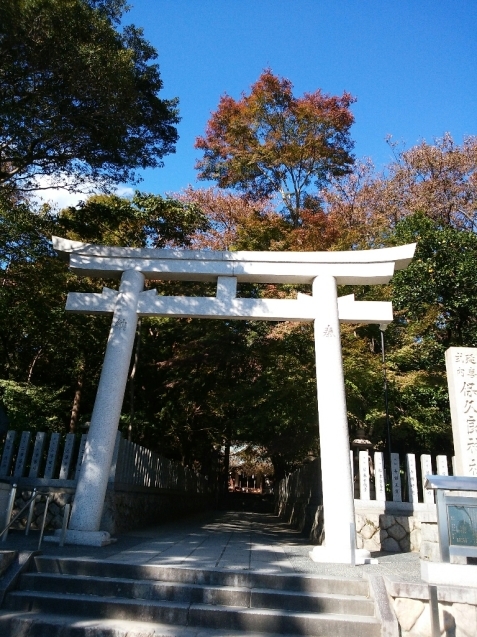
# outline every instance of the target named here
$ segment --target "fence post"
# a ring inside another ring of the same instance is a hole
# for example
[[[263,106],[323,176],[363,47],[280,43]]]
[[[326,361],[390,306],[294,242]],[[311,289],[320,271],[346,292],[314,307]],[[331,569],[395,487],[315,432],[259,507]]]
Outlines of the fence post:
[[[376,501],[386,501],[386,494],[384,472],[384,461],[382,452],[375,452],[374,457],[375,483]]]
[[[426,475],[432,475],[432,462],[430,454],[422,454],[421,457],[421,467],[422,485],[423,503],[434,503],[434,489],[427,489],[424,487]]]
[[[359,473],[360,495],[360,500],[370,500],[370,488],[369,465],[369,454],[367,450],[359,450]]]
[[[60,437],[59,433],[52,433],[50,439],[46,463],[44,473],[44,478],[52,479],[55,471],[56,465],[56,461],[59,447],[59,443]],[[66,449],[66,442],[65,447]]]
[[[73,456],[73,453],[75,438],[74,434],[71,433],[66,435],[65,444],[62,458],[61,462],[59,478],[62,479],[68,479],[68,477]],[[55,458],[52,463],[54,465],[56,458],[56,451],[54,452]],[[53,472],[53,466],[52,469]]]
[[[29,477],[37,477],[38,475],[43,454],[43,449],[44,447],[46,434],[43,432],[39,432],[36,434],[33,452],[31,460],[29,473]]]
[[[22,477],[24,473],[27,458],[28,450],[31,434],[32,433],[28,431],[24,431],[21,436],[20,443],[15,464],[13,476],[16,477]]]
[[[443,475],[447,476],[448,474],[448,465],[447,456],[443,455],[438,455],[436,459],[437,463],[437,474],[439,475]]]
[[[14,449],[14,444],[17,432],[13,430],[8,430],[6,438],[1,461],[0,466],[0,477],[7,477],[10,473],[13,455]]]
[[[417,476],[416,467],[415,454],[407,454],[406,457],[407,474],[408,482],[408,492],[409,502],[414,503],[418,503],[418,495]]]
[[[402,502],[401,482],[400,469],[400,465],[399,454],[395,453],[391,453],[391,473],[392,491],[393,501],[398,502]]]

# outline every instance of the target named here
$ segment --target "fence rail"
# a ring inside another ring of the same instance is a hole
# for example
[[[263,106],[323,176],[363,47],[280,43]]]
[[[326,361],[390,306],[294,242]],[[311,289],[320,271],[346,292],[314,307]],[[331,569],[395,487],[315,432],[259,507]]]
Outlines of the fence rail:
[[[405,454],[404,459],[397,453],[391,453],[391,460],[381,452],[375,452],[371,454],[366,450],[362,450],[357,453],[350,452],[350,456],[355,499],[363,501],[385,501],[434,504],[434,490],[424,489],[425,476],[429,474],[448,475],[453,473],[453,459],[443,455],[438,455],[434,459],[428,454],[421,455],[419,464],[416,460],[416,455],[412,453]]]
[[[58,433],[52,433],[47,444],[48,435],[44,432],[37,432],[33,441],[31,432],[27,431],[22,432],[19,439],[17,431],[11,430],[7,432],[0,464],[0,479],[10,479],[14,480],[25,479],[52,481],[67,481],[74,482],[78,479],[85,448],[87,437],[85,433],[79,438],[72,434],[68,434],[64,438]]]
[[[33,437],[31,432],[25,430],[19,437],[17,432],[11,429],[7,433],[0,463],[0,480],[27,486],[43,486],[74,487],[78,480],[86,446],[87,434],[78,437],[73,434],[62,436],[58,433],[37,432]],[[118,486],[130,486],[204,493],[210,490],[209,483],[205,477],[176,462],[167,459],[139,445],[126,441],[118,432],[109,479],[109,483]]]
[[[210,491],[209,481],[202,475],[178,463],[165,458],[154,452],[122,438],[118,436],[110,476],[110,481],[118,485],[124,484],[145,487],[167,489],[199,493]]]

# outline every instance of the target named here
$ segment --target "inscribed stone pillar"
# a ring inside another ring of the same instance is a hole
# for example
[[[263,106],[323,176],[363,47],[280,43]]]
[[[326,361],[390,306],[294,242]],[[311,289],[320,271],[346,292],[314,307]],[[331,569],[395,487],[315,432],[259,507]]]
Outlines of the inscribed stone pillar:
[[[447,350],[445,355],[450,404],[455,457],[455,475],[466,476],[477,476],[477,348],[452,347]]]
[[[98,532],[99,528],[122,405],[137,325],[137,307],[138,299],[144,285],[144,276],[140,271],[129,270],[123,273],[116,302],[103,365],[90,426],[67,536],[67,540],[80,543],[101,544],[108,540],[109,535],[105,532]]]
[[[316,546],[310,554],[313,561],[351,563],[351,525],[355,523],[350,461],[349,456],[349,440],[340,336],[336,279],[330,275],[321,275],[313,280],[313,296],[316,307],[316,315],[314,326],[318,406],[325,536],[325,546]]]

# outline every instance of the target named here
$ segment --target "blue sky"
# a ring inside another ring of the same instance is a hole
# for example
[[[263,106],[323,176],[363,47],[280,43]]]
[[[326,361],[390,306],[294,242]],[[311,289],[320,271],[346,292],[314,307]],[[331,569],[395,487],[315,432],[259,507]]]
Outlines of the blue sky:
[[[129,0],[133,7],[124,20],[144,27],[145,37],[158,49],[160,70],[164,84],[163,97],[178,97],[180,101],[179,141],[175,155],[166,156],[164,169],[145,171],[141,190],[162,194],[179,190],[190,183],[197,186],[194,164],[200,153],[194,149],[194,139],[203,133],[210,114],[217,106],[220,96],[225,92],[237,98],[256,80],[265,66],[293,82],[296,95],[322,88],[325,93],[340,94],[346,89],[359,100],[353,107],[356,122],[351,130],[357,157],[370,156],[379,168],[391,160],[391,152],[385,141],[387,134],[411,147],[423,138],[429,141],[449,131],[459,143],[464,135],[477,134],[477,0]]]

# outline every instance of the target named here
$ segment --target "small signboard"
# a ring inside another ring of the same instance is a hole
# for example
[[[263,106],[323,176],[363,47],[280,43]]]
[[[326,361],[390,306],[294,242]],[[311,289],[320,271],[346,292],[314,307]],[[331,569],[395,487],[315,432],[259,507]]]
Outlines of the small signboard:
[[[449,535],[449,545],[454,546],[477,547],[477,502],[474,506],[451,504],[447,504],[447,511]]]
[[[449,563],[451,556],[477,557],[477,499],[474,495],[477,491],[477,478],[468,476],[427,475],[423,486],[427,489],[434,489],[436,493],[437,515],[439,542],[442,561]],[[460,492],[460,494],[453,495],[452,492]],[[467,492],[470,495],[462,495]]]

